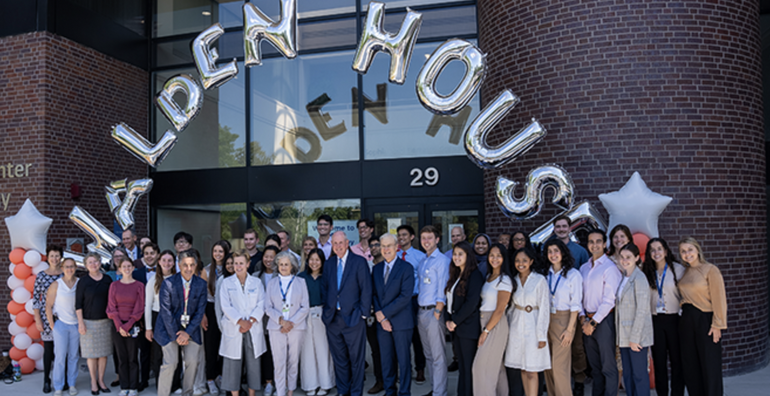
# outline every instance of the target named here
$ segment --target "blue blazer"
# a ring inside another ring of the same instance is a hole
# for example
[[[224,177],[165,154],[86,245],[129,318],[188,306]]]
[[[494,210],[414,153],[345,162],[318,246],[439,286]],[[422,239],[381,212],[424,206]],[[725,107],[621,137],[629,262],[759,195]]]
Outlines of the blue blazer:
[[[192,341],[202,346],[200,324],[205,311],[207,300],[207,283],[198,276],[192,275],[187,313],[190,317],[190,321],[187,327],[183,329],[180,322],[181,316],[184,312],[184,286],[181,274],[177,273],[164,280],[159,291],[160,310],[154,331],[154,337],[160,345],[164,346],[171,342],[176,340],[178,331],[183,330],[190,335]]]
[[[367,261],[363,257],[359,256],[348,250],[347,257],[341,281],[341,288],[337,289],[337,257],[333,255],[325,263],[323,268],[322,285],[323,314],[322,319],[326,326],[330,325],[334,318],[335,314],[340,314],[348,327],[356,326],[360,320],[365,319],[370,313],[372,294],[371,277]],[[338,302],[341,308],[337,311]]]
[[[143,267],[135,269],[132,273],[132,278],[142,283],[146,286],[147,280],[147,267],[143,266]]]
[[[384,281],[385,260],[374,266],[372,275],[373,279],[374,293],[373,298],[374,312],[381,311],[391,324],[394,330],[409,330],[414,328],[414,318],[412,314],[412,296],[414,288],[414,270],[411,264],[397,257],[389,276],[387,286]]]

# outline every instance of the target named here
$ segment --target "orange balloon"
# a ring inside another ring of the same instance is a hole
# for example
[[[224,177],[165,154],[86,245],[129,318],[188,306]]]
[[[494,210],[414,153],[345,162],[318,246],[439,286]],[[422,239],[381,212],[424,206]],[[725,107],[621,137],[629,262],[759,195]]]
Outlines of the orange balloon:
[[[31,275],[25,279],[24,285],[25,289],[26,289],[32,293],[34,292],[34,288],[36,277],[36,275]]]
[[[31,374],[35,369],[35,361],[27,357],[25,357],[18,361],[21,367],[21,370],[22,374]]]
[[[32,269],[28,266],[26,264],[20,263],[22,264],[16,264],[16,266],[14,270],[14,276],[19,279],[24,280],[32,274]]]
[[[17,264],[23,263],[23,257],[26,252],[24,249],[20,248],[15,248],[17,249],[13,249],[9,255],[9,258],[12,263]]]
[[[41,338],[41,335],[36,326],[32,325],[27,327],[26,333],[33,341]]]
[[[18,315],[19,313],[20,312],[25,311],[25,305],[23,304],[19,304],[12,300],[8,303],[7,308],[8,312],[13,315]]]
[[[16,316],[16,320],[17,324],[21,327],[27,327],[33,324],[34,322],[34,317],[25,310],[21,312]]]
[[[25,350],[20,350],[14,346],[10,349],[9,354],[12,360],[19,361],[24,358],[26,358],[26,354]]]
[[[640,257],[642,261],[644,261],[646,252],[647,244],[649,241],[651,239],[644,234],[640,233],[635,233],[637,234],[633,234],[633,241],[635,245],[639,248],[640,252]]]

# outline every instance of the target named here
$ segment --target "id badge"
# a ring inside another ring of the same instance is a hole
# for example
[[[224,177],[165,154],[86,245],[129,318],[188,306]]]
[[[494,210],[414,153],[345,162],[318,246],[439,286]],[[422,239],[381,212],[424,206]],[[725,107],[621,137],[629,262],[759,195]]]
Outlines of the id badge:
[[[666,313],[665,308],[665,306],[658,305],[656,308],[656,313],[660,314],[664,314]]]
[[[189,324],[190,320],[190,316],[188,315],[181,315],[180,320],[182,327],[186,327]]]
[[[290,305],[288,303],[284,303],[282,309],[282,313],[288,313],[290,310]]]
[[[431,280],[430,278],[426,276],[424,279],[424,284],[431,284]]]
[[[556,312],[555,299],[553,296],[551,300],[550,312],[551,314],[555,314]]]

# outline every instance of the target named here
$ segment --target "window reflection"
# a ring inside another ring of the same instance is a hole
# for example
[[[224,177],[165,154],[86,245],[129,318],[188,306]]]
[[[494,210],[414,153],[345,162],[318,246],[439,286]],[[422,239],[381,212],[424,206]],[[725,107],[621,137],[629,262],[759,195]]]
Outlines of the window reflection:
[[[204,103],[199,114],[179,136],[176,145],[156,170],[163,171],[238,167],[245,166],[245,95],[243,78],[236,78],[216,89],[204,91]],[[155,93],[159,92],[168,78],[180,73],[187,73],[197,78],[198,76],[194,69],[179,70],[159,72],[155,74]],[[155,112],[155,136],[160,136],[172,126],[156,107]],[[181,93],[174,97],[183,106],[186,99]],[[242,71],[244,66],[240,62],[237,67]]]
[[[317,238],[318,234],[315,228],[318,217],[323,214],[329,214],[334,221],[332,232],[343,230],[352,244],[358,243],[358,234],[355,222],[361,218],[360,199],[332,199],[332,200],[298,201],[266,203],[253,205],[251,214],[253,227],[259,235],[261,243],[264,243],[266,237],[281,230],[287,230],[291,235],[290,248],[297,253],[301,252],[302,239],[307,235]]]
[[[359,156],[358,130],[353,123],[353,106],[351,95],[357,84],[356,74],[349,69],[353,55],[352,51],[299,56],[293,60],[277,58],[263,60],[263,65],[251,68],[251,113],[252,165],[287,164],[357,160]]]
[[[218,22],[225,28],[239,26],[243,24],[242,10],[243,0],[157,0],[156,4],[153,37],[162,37],[190,33],[197,33]]]
[[[461,137],[466,127],[480,111],[478,93],[463,110],[454,115],[441,116],[435,115],[422,107],[417,97],[415,89],[415,81],[420,69],[433,51],[441,43],[429,43],[416,45],[407,74],[407,80],[403,86],[388,83],[390,56],[384,53],[377,54],[371,67],[363,79],[365,111],[364,116],[364,159],[402,158],[464,155],[464,149],[461,141]],[[465,72],[465,65],[459,61],[452,61],[446,66],[436,82],[437,92],[446,95],[450,94],[461,80]]]
[[[199,251],[203,260],[208,262],[213,244],[222,239],[230,241],[235,248],[238,242],[242,240],[243,233],[246,229],[246,203],[234,203],[232,204],[198,205],[189,205],[161,208],[157,208],[157,218],[158,244],[161,249],[169,249],[174,250],[173,237],[177,232],[183,231],[193,235],[193,247]]]

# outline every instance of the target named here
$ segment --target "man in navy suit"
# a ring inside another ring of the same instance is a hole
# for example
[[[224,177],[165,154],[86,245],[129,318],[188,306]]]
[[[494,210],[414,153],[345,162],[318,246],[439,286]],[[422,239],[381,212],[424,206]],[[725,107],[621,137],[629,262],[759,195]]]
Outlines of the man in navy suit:
[[[207,286],[206,282],[194,274],[197,267],[197,256],[193,250],[187,250],[180,253],[179,258],[180,272],[164,280],[159,290],[160,310],[154,333],[155,339],[162,348],[163,352],[163,360],[158,381],[158,396],[169,396],[174,372],[179,361],[179,347],[183,348],[185,367],[183,381],[183,396],[192,396],[195,377],[198,364],[198,358],[202,340],[200,326],[206,307]]]
[[[141,248],[141,258],[135,261],[135,265],[141,262],[141,267],[137,267],[132,274],[132,278],[146,285],[149,278],[155,275],[157,260],[159,253],[159,247],[150,241]],[[148,387],[149,376],[150,372],[150,365],[151,341],[143,337],[139,337],[140,365],[140,382],[138,391],[141,391]],[[142,317],[141,322],[144,323],[144,317]]]
[[[377,332],[380,348],[386,396],[395,396],[397,392],[395,381],[396,375],[394,355],[397,359],[400,379],[398,395],[405,396],[410,395],[411,371],[411,363],[410,348],[414,326],[414,320],[411,309],[412,297],[414,286],[414,270],[412,264],[396,257],[397,242],[394,235],[386,233],[380,237],[381,253],[385,259],[373,268],[373,282],[374,290],[373,301],[376,319],[378,323]]]
[[[372,294],[371,289],[371,278],[368,265],[364,258],[349,251],[349,240],[343,231],[337,231],[332,237],[332,248],[334,255],[328,259],[324,265],[322,283],[322,298],[324,302],[322,319],[326,327],[330,350],[335,367],[337,388],[339,396],[361,396],[363,392],[365,361],[365,336],[366,318],[370,311]]]

